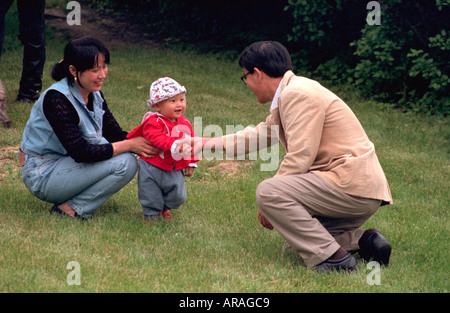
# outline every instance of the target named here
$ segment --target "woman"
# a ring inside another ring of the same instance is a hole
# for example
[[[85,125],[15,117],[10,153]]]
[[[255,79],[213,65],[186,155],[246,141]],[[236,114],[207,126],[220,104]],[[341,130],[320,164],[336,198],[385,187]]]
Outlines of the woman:
[[[83,37],[69,42],[64,49],[64,58],[53,67],[52,76],[57,82],[43,93],[33,107],[24,131],[20,152],[21,171],[24,183],[30,192],[40,199],[54,204],[50,212],[73,217],[88,218],[109,198],[132,180],[137,171],[137,161],[133,153],[150,156],[158,152],[142,137],[126,139],[127,132],[123,131],[109,110],[106,102],[100,90],[108,72],[109,52],[101,42],[91,37]]]

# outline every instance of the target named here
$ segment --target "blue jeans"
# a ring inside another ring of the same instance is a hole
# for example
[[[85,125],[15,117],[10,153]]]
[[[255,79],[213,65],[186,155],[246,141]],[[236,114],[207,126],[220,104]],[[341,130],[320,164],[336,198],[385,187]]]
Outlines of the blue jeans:
[[[38,198],[51,203],[60,204],[66,202],[80,215],[84,217],[89,217],[108,199],[132,180],[137,172],[137,161],[134,155],[130,153],[123,153],[104,161],[88,163],[77,163],[70,157],[65,157],[54,159],[30,156],[25,156],[25,164],[21,169],[23,181],[30,192]]]

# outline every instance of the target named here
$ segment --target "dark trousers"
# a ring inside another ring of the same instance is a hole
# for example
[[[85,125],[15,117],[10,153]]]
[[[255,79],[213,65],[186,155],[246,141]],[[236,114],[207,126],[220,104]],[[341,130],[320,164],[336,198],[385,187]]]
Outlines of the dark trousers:
[[[22,75],[20,83],[18,98],[25,98],[36,101],[42,88],[42,81],[43,69],[45,61],[45,23],[44,18],[45,0],[17,0],[19,24],[19,38],[23,46],[23,60]],[[6,14],[14,0],[0,0],[0,55],[1,53],[5,34],[6,22]]]

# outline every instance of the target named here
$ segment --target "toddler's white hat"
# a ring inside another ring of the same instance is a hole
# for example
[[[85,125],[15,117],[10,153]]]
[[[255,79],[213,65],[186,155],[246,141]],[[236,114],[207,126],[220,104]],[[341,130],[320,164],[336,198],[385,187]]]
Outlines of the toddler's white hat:
[[[186,93],[186,88],[173,79],[169,77],[160,78],[151,84],[150,91],[149,90],[150,95],[150,99],[147,100],[147,103],[150,108],[153,108],[156,103],[166,100],[172,97],[181,93]]]

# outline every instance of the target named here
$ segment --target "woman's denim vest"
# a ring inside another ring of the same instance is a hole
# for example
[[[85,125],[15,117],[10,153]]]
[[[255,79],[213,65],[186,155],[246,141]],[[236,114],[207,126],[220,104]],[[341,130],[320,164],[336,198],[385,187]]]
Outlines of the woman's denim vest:
[[[21,145],[21,149],[25,154],[25,163],[22,169],[22,176],[25,184],[32,193],[39,197],[39,190],[46,181],[45,177],[51,173],[58,159],[62,157],[67,157],[67,152],[57,137],[44,114],[43,107],[43,101],[46,94],[49,90],[56,90],[63,94],[72,104],[79,116],[79,128],[83,137],[91,144],[104,144],[109,142],[102,136],[103,118],[104,113],[103,106],[103,99],[100,92],[93,92],[93,112],[89,111],[86,106],[82,96],[75,84],[65,78],[54,84],[43,93],[33,107],[24,131]]]

